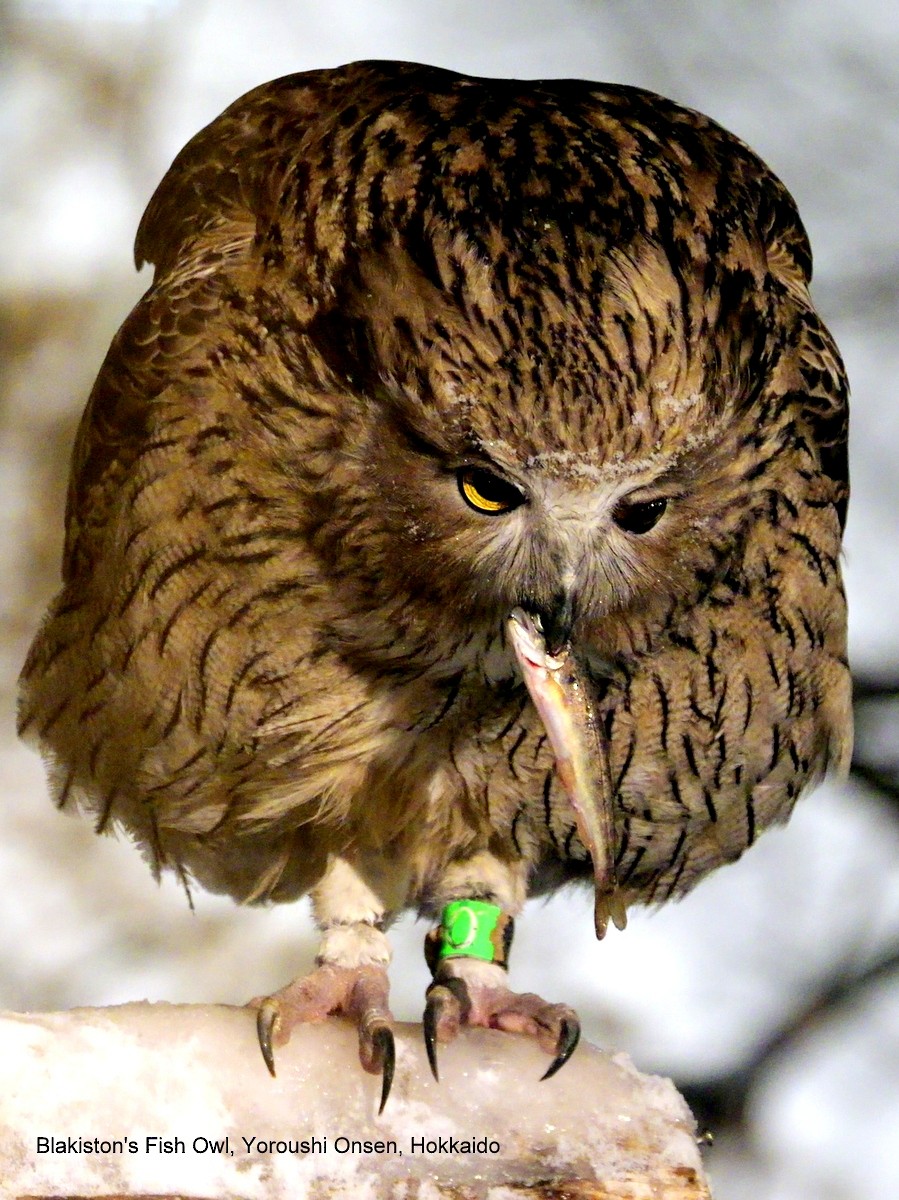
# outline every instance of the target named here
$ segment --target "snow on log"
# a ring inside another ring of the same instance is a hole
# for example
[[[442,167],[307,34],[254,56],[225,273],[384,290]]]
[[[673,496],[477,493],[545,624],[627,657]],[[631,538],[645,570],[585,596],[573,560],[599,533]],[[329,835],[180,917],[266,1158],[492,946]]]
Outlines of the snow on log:
[[[581,1045],[559,1075],[539,1083],[547,1059],[529,1038],[471,1029],[440,1051],[440,1084],[430,1076],[419,1026],[398,1025],[396,1079],[383,1116],[377,1116],[380,1082],[360,1069],[353,1027],[337,1019],[296,1029],[288,1045],[277,1048],[277,1079],[270,1078],[258,1050],[253,1013],[239,1008],[136,1003],[119,1007],[44,1014],[0,1014],[0,1051],[4,1080],[0,1095],[0,1195],[22,1197],[195,1197],[211,1200],[313,1200],[353,1197],[359,1200],[514,1200],[540,1196],[584,1200],[699,1200],[709,1196],[694,1136],[693,1118],[669,1080],[640,1075],[625,1056]]]

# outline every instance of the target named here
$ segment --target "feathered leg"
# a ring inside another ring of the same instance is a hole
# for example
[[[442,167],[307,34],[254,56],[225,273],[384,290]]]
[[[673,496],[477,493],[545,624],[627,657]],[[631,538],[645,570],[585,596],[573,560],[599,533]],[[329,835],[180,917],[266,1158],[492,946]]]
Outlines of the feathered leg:
[[[343,1015],[357,1024],[360,1060],[365,1071],[382,1075],[381,1112],[392,1088],[395,1058],[387,970],[392,956],[385,928],[406,882],[372,864],[335,856],[312,895],[314,911],[322,936],[315,970],[268,997],[251,1002],[257,1010],[257,1029],[262,1055],[271,1074],[275,1075],[274,1046],[288,1042],[293,1027],[301,1023],[319,1021],[333,1015]]]
[[[532,1036],[553,1059],[543,1078],[551,1077],[571,1056],[581,1035],[577,1013],[567,1005],[550,1003],[535,994],[511,992],[507,983],[508,956],[514,925],[513,914],[522,908],[524,896],[523,867],[503,863],[485,851],[462,863],[454,864],[443,881],[445,893],[451,897],[443,911],[442,924],[428,934],[425,945],[426,958],[434,978],[428,989],[423,1023],[425,1044],[432,1073],[438,1078],[437,1044],[452,1041],[463,1025],[493,1028]]]

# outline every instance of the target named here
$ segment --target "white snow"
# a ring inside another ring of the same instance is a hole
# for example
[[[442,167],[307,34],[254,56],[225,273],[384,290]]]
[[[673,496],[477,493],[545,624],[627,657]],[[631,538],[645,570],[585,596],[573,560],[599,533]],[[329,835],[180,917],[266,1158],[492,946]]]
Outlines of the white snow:
[[[0,1015],[0,1053],[8,1082],[0,1096],[0,1158],[4,1185],[14,1193],[172,1192],[302,1200],[325,1185],[346,1187],[348,1195],[387,1196],[401,1180],[465,1187],[473,1200],[500,1184],[530,1184],[540,1180],[661,1181],[691,1170],[701,1182],[702,1170],[690,1114],[668,1080],[639,1075],[625,1055],[608,1056],[584,1044],[558,1076],[538,1084],[546,1059],[530,1039],[488,1031],[469,1031],[441,1053],[441,1083],[430,1078],[419,1026],[399,1026],[395,1087],[381,1116],[377,1116],[380,1082],[359,1068],[355,1030],[340,1020],[299,1028],[277,1054],[278,1078],[270,1079],[256,1044],[254,1016],[246,1010],[156,1004],[27,1016]]]

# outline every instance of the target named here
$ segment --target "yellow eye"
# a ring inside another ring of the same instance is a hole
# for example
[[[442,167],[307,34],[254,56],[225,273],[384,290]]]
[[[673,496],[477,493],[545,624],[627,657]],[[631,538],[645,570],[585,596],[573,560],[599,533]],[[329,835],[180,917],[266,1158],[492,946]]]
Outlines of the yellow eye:
[[[485,469],[477,467],[463,467],[458,473],[459,492],[471,508],[478,512],[491,515],[497,515],[510,511],[523,503],[524,497],[517,488],[503,479]]]

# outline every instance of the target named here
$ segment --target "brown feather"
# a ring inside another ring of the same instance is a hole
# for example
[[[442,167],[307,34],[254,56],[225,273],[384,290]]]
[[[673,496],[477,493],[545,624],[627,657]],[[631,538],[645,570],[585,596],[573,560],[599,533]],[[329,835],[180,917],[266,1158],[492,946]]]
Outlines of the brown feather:
[[[846,768],[851,740],[844,604],[838,561],[846,495],[846,383],[838,354],[809,299],[810,250],[786,189],[746,146],[708,119],[642,90],[586,83],[479,80],[412,64],[362,63],[278,80],[244,96],[186,146],[157,190],[139,227],[135,257],[155,263],[155,282],[116,335],[86,409],[74,454],[62,585],[22,672],[21,726],[49,756],[60,804],[79,803],[104,827],[124,826],[153,858],[239,900],[291,899],[316,885],[334,854],[383,864],[385,909],[439,904],[456,890],[459,864],[490,862],[534,892],[585,872],[585,857],[541,727],[501,633],[513,605],[550,606],[566,570],[577,583],[575,641],[595,665],[594,689],[610,743],[619,879],[631,902],[656,902],[677,894],[743,850],[830,766]],[[528,502],[498,519],[470,511],[457,491],[455,470],[467,464],[501,474]],[[615,505],[630,495],[667,499],[665,518],[641,538],[615,526]]]

